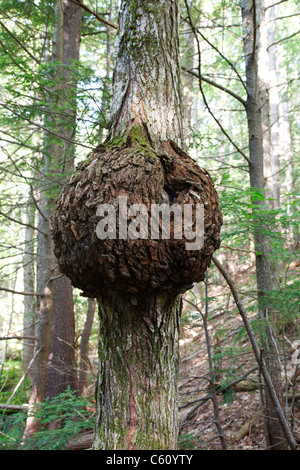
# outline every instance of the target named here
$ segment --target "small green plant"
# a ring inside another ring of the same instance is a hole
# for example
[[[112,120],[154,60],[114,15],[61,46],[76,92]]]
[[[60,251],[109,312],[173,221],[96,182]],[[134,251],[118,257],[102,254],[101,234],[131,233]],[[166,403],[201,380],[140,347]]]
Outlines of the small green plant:
[[[93,429],[94,425],[94,414],[89,409],[91,404],[85,397],[77,396],[76,392],[68,388],[66,391],[51,400],[47,399],[36,407],[32,413],[36,419],[40,421],[41,425],[41,430],[29,438],[23,439],[23,433],[26,413],[19,413],[13,416],[7,417],[3,415],[0,420],[0,449],[5,450],[11,449],[20,450],[65,450],[71,438],[81,432]],[[57,428],[53,430],[48,429],[52,423],[57,423]]]
[[[194,434],[190,433],[186,433],[184,434],[180,434],[179,437],[179,449],[182,450],[192,450],[196,448],[199,449],[201,442]]]

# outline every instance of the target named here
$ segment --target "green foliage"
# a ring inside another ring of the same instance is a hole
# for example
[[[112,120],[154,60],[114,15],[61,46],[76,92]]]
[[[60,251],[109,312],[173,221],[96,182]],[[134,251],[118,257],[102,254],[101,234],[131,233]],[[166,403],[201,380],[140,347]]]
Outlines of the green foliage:
[[[23,369],[21,359],[20,357],[11,357],[5,361],[2,372],[0,384],[1,396],[1,403],[6,403],[10,399],[12,392],[15,388],[22,377],[24,372]],[[21,405],[27,402],[29,397],[28,392],[30,389],[31,381],[26,377],[22,383],[22,386],[18,388],[18,391],[10,402],[10,404],[17,405]]]
[[[83,31],[80,60],[67,65],[51,61],[51,39],[53,31],[53,2],[40,1],[1,0],[0,54],[0,110],[1,148],[0,157],[1,191],[0,206],[1,214],[0,280],[3,286],[14,287],[17,273],[22,274],[24,251],[36,253],[36,237],[30,243],[24,244],[24,227],[10,219],[24,222],[27,199],[33,188],[38,206],[42,184],[46,185],[47,196],[54,197],[66,174],[63,168],[65,143],[59,136],[60,131],[73,129],[72,138],[75,143],[75,162],[81,161],[103,137],[108,125],[108,113],[110,101],[111,77],[105,77],[108,61],[107,30],[94,16],[84,11]],[[197,78],[182,73],[188,111],[196,107],[197,117],[185,127],[190,127],[189,148],[202,167],[207,168],[213,178],[220,197],[224,218],[222,245],[216,256],[224,256],[226,266],[234,278],[257,338],[262,338],[268,322],[257,317],[257,295],[255,278],[254,233],[268,238],[270,245],[270,261],[276,277],[274,288],[264,294],[265,307],[272,308],[272,320],[278,336],[283,335],[288,327],[299,323],[300,286],[299,269],[290,269],[291,262],[300,258],[296,243],[299,238],[299,196],[295,189],[299,183],[299,109],[297,105],[299,78],[299,34],[283,41],[298,29],[298,0],[291,0],[277,5],[277,80],[281,107],[280,130],[280,164],[281,208],[274,210],[263,190],[251,189],[247,162],[241,154],[249,155],[246,110],[233,96],[202,80],[202,87],[210,110],[232,139],[234,146],[223,133],[206,108]],[[191,17],[199,29],[202,75],[245,99],[247,94],[243,84],[245,72],[240,3],[227,0],[199,0],[191,3]],[[42,423],[42,431],[23,443],[23,434],[26,412],[0,414],[0,449],[65,449],[69,439],[77,433],[93,427],[94,416],[86,410],[87,401],[69,390],[51,402],[47,401],[34,411]],[[236,359],[242,351],[242,345],[247,335],[242,326],[228,344],[214,353],[215,373],[221,373],[223,386],[237,378]],[[12,352],[19,354],[23,344],[13,341],[8,346],[9,359],[5,362],[1,380],[1,403],[6,402],[23,373],[20,360]],[[186,20],[186,4],[181,0],[181,63],[188,69],[198,73],[198,59],[193,37]],[[225,344],[228,331],[226,321],[239,313],[233,305],[225,309],[226,294],[209,297],[209,323],[215,312],[224,312],[224,324],[213,325],[215,336]],[[8,312],[13,311],[13,331],[20,331],[23,311],[22,296],[15,296],[13,309],[10,296],[1,291],[0,327],[7,332]],[[75,289],[74,296],[76,324],[76,337],[80,339],[88,303]],[[124,37],[124,47],[146,43],[156,46],[150,31],[141,38],[134,24]],[[181,316],[181,326],[189,328],[203,325],[200,312],[190,305]],[[31,383],[26,378],[11,404],[27,403]],[[191,433],[180,435],[180,449],[198,448],[201,442]],[[47,150],[45,134],[49,145],[56,142],[59,156],[43,171]],[[287,119],[291,133],[291,154],[287,155],[281,125],[282,119]],[[105,16],[109,12],[110,0],[104,0],[88,5]],[[209,273],[209,283],[218,289],[222,281],[212,264]],[[205,300],[204,288],[200,288],[197,297],[188,294],[188,299],[203,308]],[[98,333],[95,321],[91,342],[94,346]],[[136,48],[133,55],[142,60],[141,48]],[[59,422],[58,430],[50,431],[49,424]],[[113,49],[115,31],[110,29],[111,49]],[[229,403],[234,397],[229,390],[224,399]],[[76,108],[76,127],[71,117]],[[71,87],[61,87],[67,81]],[[54,134],[45,133],[45,127]],[[131,1],[138,6],[141,1]]]
[[[191,433],[180,433],[179,438],[178,446],[179,450],[191,450],[195,449],[200,450],[201,442],[201,440]]]
[[[51,400],[47,399],[33,411],[33,416],[40,421],[42,426],[41,431],[36,433],[30,438],[24,439],[23,435],[26,412],[21,412],[11,416],[2,415],[0,421],[0,449],[5,450],[11,449],[20,450],[65,450],[67,445],[72,437],[83,431],[92,430],[94,427],[94,414],[87,409],[91,404],[85,397],[77,396],[76,393],[68,388],[66,391]],[[57,422],[58,428],[54,430],[49,430],[49,426]]]

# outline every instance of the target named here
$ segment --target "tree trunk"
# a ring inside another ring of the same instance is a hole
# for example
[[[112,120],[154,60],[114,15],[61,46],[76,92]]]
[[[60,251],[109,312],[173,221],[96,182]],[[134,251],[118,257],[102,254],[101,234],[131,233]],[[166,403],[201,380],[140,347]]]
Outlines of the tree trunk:
[[[97,390],[97,420],[94,444],[94,449],[177,449],[177,381],[180,298],[166,292],[150,293],[139,296],[134,306],[126,296],[109,291],[106,296],[98,297],[100,326],[99,359],[99,376]],[[183,133],[180,80],[178,32],[178,0],[144,2],[140,0],[129,2],[123,0],[120,5],[119,22],[112,96],[110,138],[113,139],[127,132],[131,125],[138,124],[146,129],[151,142],[158,148],[163,141],[171,139],[179,145],[183,145]]]
[[[53,168],[54,164],[53,159],[53,155],[58,155],[59,149],[57,139],[50,137],[45,131],[44,136],[44,143],[42,167],[42,172],[43,176],[40,188],[41,193],[40,200],[40,207],[38,227],[39,227],[37,253],[37,288],[38,292],[43,292],[43,296],[38,299],[38,320],[36,336],[37,336],[35,359],[33,365],[33,374],[32,389],[29,404],[30,406],[25,428],[25,435],[29,437],[36,432],[40,430],[40,422],[32,415],[32,411],[35,405],[44,401],[45,395],[47,375],[47,365],[50,347],[53,307],[54,283],[52,279],[54,275],[55,262],[53,241],[51,237],[50,224],[50,220],[53,209],[54,203],[53,195],[48,191],[48,186],[54,173]],[[55,20],[53,42],[53,56],[54,60],[62,61],[62,40],[60,32],[62,27],[62,12],[60,0],[57,0],[55,6]],[[49,116],[44,116],[45,127],[51,127]]]
[[[280,148],[279,125],[279,98],[277,78],[277,69],[276,46],[269,47],[269,72],[270,90],[269,94],[270,102],[270,120],[272,160],[272,174],[273,184],[274,204],[274,208],[277,209],[280,207]],[[274,6],[268,9],[269,14],[268,17],[268,41],[271,46],[276,40],[275,11],[276,7]]]
[[[257,0],[242,0],[242,12],[244,35],[244,45],[246,60],[246,74],[248,95],[247,100],[247,113],[249,137],[250,163],[249,167],[251,187],[260,191],[264,191],[264,161],[262,115],[259,97],[259,91],[260,83],[258,75],[257,46],[257,38],[259,26],[257,20],[256,7],[264,8]],[[262,345],[269,373],[272,379],[275,390],[283,408],[283,399],[281,390],[280,367],[276,344],[276,340],[273,330],[272,322],[273,316],[271,300],[267,293],[273,290],[273,275],[270,263],[270,250],[269,241],[259,224],[257,219],[254,235],[256,254],[256,272],[259,314],[262,321]],[[267,445],[274,450],[286,449],[286,442],[273,405],[268,393],[266,393],[265,411],[267,423]],[[253,200],[256,205],[265,207],[265,201]]]
[[[257,98],[260,106],[263,146],[264,185],[266,198],[272,199],[268,202],[272,208],[274,205],[273,171],[271,155],[271,140],[270,117],[270,83],[269,74],[270,66],[269,62],[268,45],[267,29],[265,13],[265,5],[263,0],[256,0],[255,7],[256,20],[257,56]]]
[[[88,309],[85,324],[82,333],[81,337],[80,350],[80,364],[79,387],[79,394],[86,396],[87,392],[88,385],[87,372],[89,368],[89,358],[88,354],[89,346],[89,340],[92,328],[93,323],[96,304],[95,299],[88,299]]]
[[[59,136],[70,136],[74,131],[74,118],[75,114],[74,107],[74,93],[66,90],[70,90],[68,78],[69,74],[68,70],[59,66],[55,72],[56,87],[47,89],[45,100],[48,101],[51,109],[45,115],[45,127],[56,132],[58,136],[45,132],[44,137],[44,147],[42,167],[43,180],[40,188],[41,192],[38,241],[37,276],[37,290],[44,293],[39,302],[39,314],[37,332],[36,354],[33,366],[33,380],[30,406],[44,401],[47,381],[47,365],[50,351],[53,311],[55,264],[54,247],[50,227],[50,220],[54,210],[54,203],[59,187],[59,182],[63,182],[66,177],[66,172],[71,170],[73,166],[73,147],[69,142],[63,141],[63,146]],[[66,55],[66,66],[78,58],[80,35],[78,42],[77,30],[72,24],[81,26],[81,19],[82,11],[69,0],[57,0],[55,4],[55,12],[52,51],[52,61],[63,64]],[[25,435],[29,436],[40,429],[40,423],[29,413],[25,429]],[[58,118],[55,114],[55,106],[65,106],[66,101],[69,105],[66,119]],[[66,279],[65,284],[71,296],[71,285]],[[68,309],[69,313],[73,318],[73,310]],[[61,316],[61,312],[55,309],[55,313]],[[72,45],[64,44],[72,40]],[[70,349],[65,343],[64,347]]]
[[[63,61],[64,65],[62,72],[63,79],[59,91],[59,102],[58,106],[62,107],[61,111],[63,115],[62,122],[58,122],[59,133],[68,140],[62,141],[63,152],[60,152],[63,157],[60,162],[60,167],[58,171],[62,174],[64,180],[74,167],[74,158],[75,146],[69,140],[73,140],[76,128],[76,92],[77,82],[76,69],[79,56],[82,22],[82,9],[70,0],[64,0],[61,4],[62,12],[58,42],[60,44],[56,60]],[[75,327],[73,297],[73,290],[70,280],[64,275],[55,280],[55,290],[53,302],[53,322],[48,364],[48,370],[45,396],[52,398],[63,392],[69,385],[71,389],[78,389],[78,380],[77,375],[74,343]],[[53,160],[57,159],[57,154],[53,153]]]
[[[53,302],[53,319],[51,336],[50,349],[47,367],[47,373],[46,390],[45,395],[51,399],[65,391],[68,386],[73,390],[78,390],[77,368],[75,357],[75,346],[74,342],[75,332],[74,309],[73,300],[73,293],[70,280],[65,275],[55,282],[55,286]]]
[[[47,372],[47,364],[49,352],[51,333],[54,285],[52,278],[54,274],[55,260],[50,230],[49,221],[51,214],[50,201],[44,196],[40,203],[40,207],[41,213],[39,217],[39,228],[42,232],[38,232],[37,265],[37,291],[44,294],[38,298],[37,307],[37,321],[36,336],[37,338],[35,352],[35,359],[33,363],[33,372],[32,389],[29,403],[30,407],[25,429],[25,435],[29,437],[40,429],[40,423],[32,416],[31,411],[34,404],[44,402]],[[47,171],[48,160],[45,155],[45,162],[44,169]]]
[[[290,112],[289,108],[289,104],[284,93],[282,100],[281,106],[282,114],[282,118],[280,124],[280,129],[281,137],[280,141],[281,147],[281,154],[284,155],[284,162],[287,166],[286,170],[285,185],[285,193],[287,194],[286,198],[288,206],[287,205],[288,214],[292,216],[292,204],[294,201],[294,197],[293,193],[295,192],[293,175],[294,173],[293,150],[291,134]],[[297,231],[293,225],[290,229],[291,233],[291,238],[296,244],[297,236]]]
[[[140,298],[136,307],[126,297],[115,294],[99,298],[100,339],[99,346],[99,375],[97,387],[97,418],[94,449],[109,450],[123,449],[130,450],[176,449],[178,428],[177,419],[178,338],[181,297],[172,298],[166,293],[157,295],[148,295]]]
[[[23,258],[23,266],[24,264],[23,272],[24,292],[35,292],[35,285],[34,250],[34,229],[29,226],[25,226],[25,252]],[[35,333],[35,313],[36,303],[35,296],[25,295],[24,298],[23,334],[25,336],[30,336],[34,337]],[[34,342],[27,339],[23,340],[23,369],[26,371],[33,356],[34,350]],[[26,209],[26,218],[25,222],[29,225],[35,226],[35,210],[31,197],[29,197]],[[27,373],[30,377],[32,374],[32,370]]]
[[[121,1],[119,16],[119,28],[115,52],[115,67],[113,77],[113,91],[112,92],[110,138],[125,133],[133,123],[146,125],[153,142],[158,144],[171,139],[180,146],[184,146],[182,111],[181,82],[179,58],[178,13],[178,0],[168,0],[167,2],[160,0],[145,2],[141,0],[136,0],[132,2]]]
[[[104,145],[100,144],[78,168],[66,184],[56,203],[56,213],[52,224],[56,255],[61,269],[85,295],[98,299],[101,325],[99,351],[100,366],[97,393],[97,420],[94,449],[172,449],[177,447],[177,377],[180,298],[178,294],[186,291],[195,282],[203,280],[213,253],[220,245],[220,233],[222,217],[219,201],[211,177],[194,162],[180,147],[184,142],[182,118],[178,37],[179,0],[129,1],[121,1],[111,110],[112,114],[109,137]],[[146,235],[142,226],[139,235],[131,231],[132,222],[127,230],[127,201],[138,206],[152,226],[152,204],[160,203],[174,211],[172,201],[176,201],[180,207],[189,202],[194,221],[200,207],[203,216],[203,244],[186,247],[186,220],[178,226],[174,218],[166,224],[161,223],[164,233],[167,229],[170,235],[158,237],[150,229]],[[118,233],[101,232],[101,212],[104,207],[114,208],[120,203]]]
[[[103,79],[103,88],[101,108],[101,118],[99,128],[99,142],[103,142],[104,138],[104,131],[107,126],[107,122],[109,113],[109,99],[111,88],[110,82],[111,78],[112,46],[112,37],[111,28],[108,24],[106,27],[106,73]],[[109,3],[107,19],[111,22],[112,18],[112,0]]]

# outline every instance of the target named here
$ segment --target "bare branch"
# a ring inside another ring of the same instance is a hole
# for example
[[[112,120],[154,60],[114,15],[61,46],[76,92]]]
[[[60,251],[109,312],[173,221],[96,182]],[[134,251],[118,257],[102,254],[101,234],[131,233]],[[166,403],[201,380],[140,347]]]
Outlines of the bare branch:
[[[294,13],[294,14],[282,16],[280,16],[270,20],[271,21],[275,21],[289,18],[293,17],[298,16],[300,15],[300,13]]]
[[[0,21],[0,24],[10,35],[20,46],[35,62],[39,64],[40,63],[39,60],[34,57],[18,39],[4,24]]]
[[[107,33],[106,28],[104,29],[93,32],[85,33],[82,34],[83,37],[88,36],[96,35],[100,34]]]
[[[198,35],[197,30],[194,25],[191,18],[189,6],[187,0],[185,0],[185,4],[187,9],[188,15],[188,20],[191,27],[197,44],[198,56],[198,72],[199,88],[201,92],[205,106],[212,117],[220,128],[223,133],[231,143],[238,152],[244,157],[246,161],[250,164],[250,160],[246,155],[235,143],[231,138],[220,122],[211,110],[206,99],[206,97],[203,90],[201,78],[202,77],[201,68],[201,53]]]
[[[101,22],[115,29],[118,29],[118,25],[107,20],[94,11],[84,4],[79,1],[81,0],[71,0],[73,3],[79,6],[86,11],[94,16]]]
[[[186,7],[188,11],[188,20],[187,18],[183,18],[183,20],[187,22],[191,27],[195,36],[195,32],[196,33],[200,35],[204,41],[208,43],[229,65],[234,71],[239,79],[247,93],[247,88],[245,83],[243,79],[238,71],[232,62],[213,44],[206,38],[203,34],[193,23],[190,14],[189,7],[186,1],[185,0]]]
[[[43,213],[40,208],[36,200],[34,195],[34,191],[32,186],[33,185],[29,184],[31,195],[33,202],[36,208],[45,221],[49,220],[48,219]]]
[[[11,401],[15,395],[17,391],[21,385],[23,381],[27,375],[35,359],[35,358],[40,351],[40,349],[36,351],[30,361],[23,375],[14,389],[6,404],[6,407],[9,406]]]
[[[37,339],[36,336],[19,336],[15,335],[17,336],[12,336],[0,337],[0,340],[21,340],[26,339],[35,340]]]
[[[19,411],[26,410],[28,409],[29,405],[12,405],[0,404],[0,409],[8,409],[15,410]],[[1,434],[15,441],[16,439],[10,437],[10,436],[3,434],[5,433],[0,432]]]
[[[42,296],[43,294],[44,293],[27,292],[23,292],[17,291],[7,288],[0,286],[0,291],[3,291],[19,295],[34,296]]]
[[[233,281],[228,273],[218,260],[217,260],[213,254],[212,260],[225,279],[231,291],[240,314],[243,320],[244,325],[251,343],[255,358],[259,366],[265,381],[266,387],[274,406],[285,437],[290,446],[294,451],[297,447],[297,444],[287,422],[283,411],[275,390],[266,365],[263,358],[252,327],[242,303],[238,292]]]
[[[46,232],[43,231],[37,227],[33,226],[32,224],[28,224],[24,222],[18,221],[20,220],[15,219],[7,214],[6,214],[1,211],[0,210],[0,215],[1,215],[11,221],[21,225],[24,226],[29,227],[35,230],[36,230],[45,236],[48,236]]]
[[[300,30],[297,31],[289,36],[288,36],[277,41],[268,46],[267,50],[268,50],[272,47],[276,45],[293,37],[299,34],[300,32]]]
[[[275,6],[285,2],[289,0],[281,0],[273,4],[266,7],[265,10],[265,11],[269,9],[270,8],[276,7]]]
[[[229,94],[243,104],[243,105],[246,109],[247,104],[245,100],[235,93],[233,92],[229,89],[209,79],[202,75],[201,74],[200,79],[209,84]],[[199,75],[195,72],[181,65],[181,69],[186,72],[195,77],[199,79]]]
[[[58,138],[73,144],[79,145],[86,148],[91,149],[93,149],[93,147],[74,141],[56,133],[39,124],[32,121],[24,115],[22,115],[9,107],[5,104],[4,103],[0,103],[0,107],[1,106],[11,112],[15,115],[25,120],[36,127],[41,129],[46,132]]]

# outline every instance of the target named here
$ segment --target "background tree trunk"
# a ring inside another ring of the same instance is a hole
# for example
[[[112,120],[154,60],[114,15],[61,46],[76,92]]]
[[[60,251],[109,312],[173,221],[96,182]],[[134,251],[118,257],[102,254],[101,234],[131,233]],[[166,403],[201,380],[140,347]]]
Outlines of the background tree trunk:
[[[57,396],[64,391],[68,386],[73,390],[78,390],[77,370],[75,356],[75,345],[74,341],[75,333],[74,308],[73,301],[73,292],[70,280],[66,276],[62,276],[59,283],[55,282],[55,287],[53,303],[53,318],[51,338],[50,349],[47,367],[47,373],[46,390],[45,395],[51,399]]]
[[[32,226],[25,226],[25,252],[23,258],[24,268],[23,272],[24,292],[35,292],[35,259],[34,252],[35,246],[34,241],[35,211],[31,196],[29,196],[26,211],[26,218],[25,223]],[[30,336],[34,337],[35,333],[35,317],[36,301],[35,296],[24,295],[24,302],[23,331],[24,336]],[[34,344],[33,340],[23,339],[23,365],[24,371],[26,371],[33,356],[34,350]],[[29,378],[31,375],[31,371],[28,372]]]
[[[42,169],[43,179],[41,187],[41,193],[38,241],[37,280],[37,290],[45,294],[40,298],[36,348],[37,352],[33,366],[33,381],[30,405],[44,401],[47,382],[47,367],[50,350],[50,343],[52,347],[52,358],[57,355],[53,348],[58,347],[60,357],[73,355],[71,362],[71,368],[74,364],[75,360],[74,352],[66,341],[63,345],[54,340],[51,344],[51,337],[53,313],[55,265],[54,247],[50,227],[50,220],[54,210],[54,202],[60,185],[66,177],[66,173],[73,169],[74,145],[66,140],[61,141],[61,137],[69,137],[73,135],[75,124],[76,82],[73,90],[70,86],[72,71],[68,69],[74,60],[78,60],[81,32],[82,10],[70,0],[57,0],[55,6],[55,17],[52,50],[52,63],[65,63],[67,67],[63,69],[60,65],[55,72],[56,85],[55,89],[50,88],[46,91],[50,109],[45,116],[45,127],[58,135],[45,132],[44,137],[44,151]],[[55,330],[65,331],[61,322],[73,325],[73,309],[70,301],[63,305],[68,308],[62,313],[60,299],[55,310]],[[61,296],[65,296],[70,299],[72,292],[71,284],[67,279],[63,280],[59,279],[56,286]],[[28,436],[39,430],[40,423],[29,415],[24,433]],[[58,117],[55,113],[58,107],[59,116],[67,101],[68,105],[66,112],[67,117]],[[49,391],[50,384],[48,379],[48,394],[53,396],[54,391]],[[55,384],[57,379],[52,375]],[[64,352],[60,353],[63,346]]]
[[[270,67],[268,49],[268,40],[264,1],[258,0],[255,4],[256,25],[257,29],[255,33],[256,34],[257,60],[257,97],[260,108],[263,145],[264,186],[266,193],[266,198],[274,199],[273,176],[273,172],[271,148],[270,110],[270,82],[269,73]],[[269,201],[270,206],[273,207],[275,202]]]
[[[89,346],[89,340],[92,328],[94,317],[96,305],[96,299],[88,299],[88,307],[86,319],[84,327],[82,333],[81,337],[80,350],[80,364],[79,387],[79,392],[82,396],[87,394],[87,388],[89,383],[88,380],[87,375],[89,368],[89,358],[88,354]]]
[[[259,97],[260,89],[260,82],[258,74],[257,40],[260,26],[257,22],[257,6],[260,12],[264,6],[256,0],[242,0],[242,12],[244,35],[244,45],[246,60],[246,79],[248,93],[246,109],[247,113],[249,137],[250,161],[249,169],[250,175],[250,184],[253,189],[264,190],[264,160],[262,114]],[[281,386],[280,365],[278,359],[277,347],[272,322],[273,318],[272,303],[268,294],[273,288],[274,273],[272,273],[270,262],[270,249],[268,237],[263,232],[262,227],[257,219],[254,235],[256,254],[256,272],[259,314],[262,321],[262,333],[261,333],[263,352],[274,387],[283,409],[283,400]],[[267,445],[274,450],[286,449],[286,442],[276,412],[267,392],[266,395],[265,411],[267,426]],[[257,205],[266,208],[265,202],[255,198],[253,202]],[[256,211],[254,208],[254,217]]]
[[[30,407],[25,429],[25,435],[29,437],[40,429],[40,422],[33,417],[32,410],[34,405],[43,402],[45,397],[47,374],[47,365],[50,346],[52,322],[53,306],[54,284],[53,279],[55,272],[54,244],[51,236],[50,225],[50,219],[53,211],[54,203],[54,193],[49,189],[53,183],[53,177],[55,176],[53,156],[59,155],[59,146],[56,138],[46,132],[44,134],[44,140],[42,164],[42,178],[40,188],[40,208],[38,225],[37,264],[37,291],[44,294],[38,298],[37,306],[38,312],[36,336],[37,336],[35,359],[33,365],[33,374],[32,389],[29,403]],[[63,17],[61,0],[56,0],[54,13],[55,17],[52,51],[53,61],[57,61],[62,62],[63,56],[62,28],[63,22]],[[44,116],[45,128],[52,129],[51,116]],[[51,92],[56,94],[57,90]]]
[[[274,195],[274,208],[277,209],[280,207],[280,146],[279,123],[279,98],[277,78],[277,70],[276,47],[273,46],[268,49],[269,55],[269,74],[270,89],[269,93],[270,103],[270,122],[272,166],[273,191]],[[268,39],[269,45],[275,43],[276,39],[275,11],[276,7],[274,6],[268,9]]]
[[[70,280],[65,276],[59,276],[55,281],[55,292],[53,302],[53,322],[48,365],[49,370],[47,375],[46,396],[52,398],[63,392],[69,385],[71,389],[78,389],[78,380],[77,375],[74,343],[75,327],[73,297],[73,290]],[[77,81],[76,70],[79,57],[82,23],[82,9],[70,0],[63,0],[62,6],[62,28],[59,33],[62,41],[62,57],[64,65],[62,72],[63,81],[60,87],[60,100],[63,116],[63,122],[59,126],[60,132],[67,140],[62,141],[63,153],[63,158],[60,163],[61,167],[58,171],[62,172],[64,180],[74,167],[74,156],[75,148],[73,142],[76,128],[76,93]],[[53,155],[54,160],[58,155]]]

